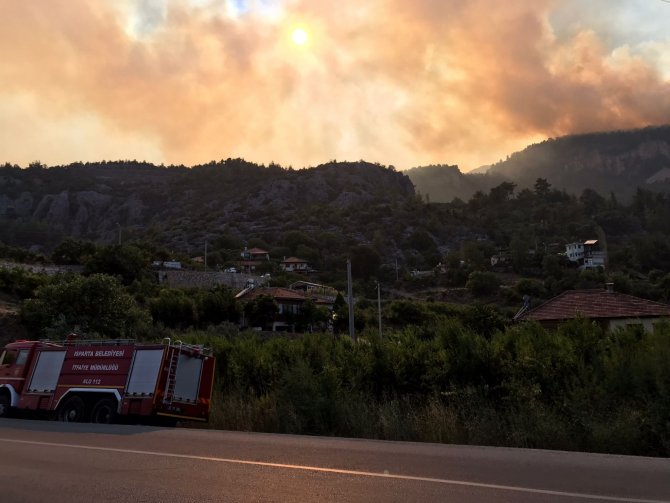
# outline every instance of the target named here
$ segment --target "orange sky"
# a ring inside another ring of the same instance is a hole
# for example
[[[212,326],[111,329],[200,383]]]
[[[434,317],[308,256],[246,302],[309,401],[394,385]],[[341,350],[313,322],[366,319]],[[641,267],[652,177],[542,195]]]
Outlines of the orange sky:
[[[51,166],[80,160],[133,159],[190,165],[230,157],[302,167],[333,160],[367,160],[404,168],[436,163],[457,164],[465,171],[494,162],[532,142],[563,134],[670,123],[670,3],[655,0],[353,0],[0,0],[0,161],[26,165],[36,159]],[[296,45],[290,35],[299,26],[309,35],[306,45]]]

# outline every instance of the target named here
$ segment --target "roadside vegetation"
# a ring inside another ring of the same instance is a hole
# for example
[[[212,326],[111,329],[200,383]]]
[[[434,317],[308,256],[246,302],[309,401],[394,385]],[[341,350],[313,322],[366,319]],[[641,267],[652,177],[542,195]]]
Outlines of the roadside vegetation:
[[[575,320],[550,333],[532,322],[510,327],[485,335],[473,329],[458,318],[445,316],[421,325],[390,331],[381,341],[376,333],[367,331],[354,343],[347,337],[311,333],[298,337],[266,337],[251,333],[238,334],[227,326],[177,335],[189,341],[213,346],[217,358],[218,378],[210,427],[236,430],[521,447],[658,456],[670,456],[670,325],[661,325],[651,334],[631,328],[608,334],[586,320]]]

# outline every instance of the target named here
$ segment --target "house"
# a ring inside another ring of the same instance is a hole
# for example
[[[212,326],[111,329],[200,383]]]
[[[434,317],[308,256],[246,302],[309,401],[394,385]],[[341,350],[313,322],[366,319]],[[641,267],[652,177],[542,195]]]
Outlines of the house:
[[[517,315],[516,320],[535,320],[545,327],[551,329],[566,321],[579,317],[591,320],[599,324],[606,330],[612,330],[622,326],[638,325],[649,331],[653,330],[653,325],[662,320],[670,320],[670,305],[652,301],[629,295],[613,292],[612,284],[606,289],[572,290],[563,293],[532,309],[524,310]]]
[[[604,268],[606,267],[607,257],[606,252],[600,250],[599,244],[598,240],[587,240],[583,242],[576,242],[567,244],[565,254],[568,259],[573,262],[579,263],[582,270],[587,269]]]
[[[271,322],[260,328],[272,331],[294,331],[294,316],[299,315],[305,303],[310,300],[318,306],[333,310],[334,298],[331,298],[302,291],[279,287],[265,287],[257,288],[249,287],[237,294],[236,298],[243,302],[250,302],[261,296],[271,297],[277,303],[278,309]],[[241,326],[248,326],[248,320],[242,319]]]
[[[290,289],[296,291],[300,291],[318,298],[323,298],[323,300],[332,300],[334,301],[338,293],[336,289],[332,287],[316,283],[304,281],[297,281],[288,286]]]
[[[309,266],[307,261],[303,259],[295,257],[285,257],[280,264],[283,271],[290,272],[309,272],[312,270]]]
[[[255,272],[256,268],[264,262],[269,262],[270,256],[268,251],[258,248],[247,249],[246,246],[241,253],[241,259],[237,264],[239,271],[241,272],[250,274]]]
[[[152,264],[153,267],[159,269],[169,269],[178,270],[182,269],[182,265],[181,262],[177,261],[153,261]]]
[[[490,257],[490,261],[491,267],[495,267],[502,268],[509,266],[511,263],[511,253],[507,250],[499,250],[497,254],[495,254]]]

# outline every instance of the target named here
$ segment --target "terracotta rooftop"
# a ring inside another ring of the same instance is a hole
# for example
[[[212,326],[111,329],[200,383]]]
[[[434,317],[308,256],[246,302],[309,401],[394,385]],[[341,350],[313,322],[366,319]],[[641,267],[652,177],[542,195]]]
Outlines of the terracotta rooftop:
[[[564,292],[522,315],[520,319],[527,319],[540,321],[559,320],[565,320],[575,318],[579,316],[589,319],[616,318],[638,318],[666,316],[670,317],[670,305],[655,302],[629,295],[597,289],[598,290],[573,290]]]
[[[241,292],[236,298],[248,300],[252,300],[260,296],[269,296],[278,301],[295,301],[297,302],[311,300],[318,305],[332,306],[334,299],[326,296],[313,294],[281,287],[260,287]]]
[[[244,250],[244,251],[250,254],[265,254],[269,253],[268,251],[258,248],[250,248],[252,249]]]
[[[263,287],[261,288],[257,288],[250,291],[246,294],[242,296],[243,298],[254,299],[263,295],[272,297],[278,300],[289,300],[304,301],[310,298],[301,292],[279,287]]]
[[[303,259],[295,257],[289,257],[282,260],[282,263],[307,263],[307,261]]]

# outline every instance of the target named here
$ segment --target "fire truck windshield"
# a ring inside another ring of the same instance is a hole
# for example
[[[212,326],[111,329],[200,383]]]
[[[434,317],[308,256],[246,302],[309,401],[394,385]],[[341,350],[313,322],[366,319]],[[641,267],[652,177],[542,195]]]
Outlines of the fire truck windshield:
[[[2,355],[0,357],[0,365],[6,366],[11,365],[17,365],[21,366],[26,364],[28,358],[29,350],[27,349],[22,349],[18,350],[14,349],[8,349],[3,351]]]
[[[0,357],[0,365],[10,365],[14,363],[16,359],[17,350],[5,350]]]

